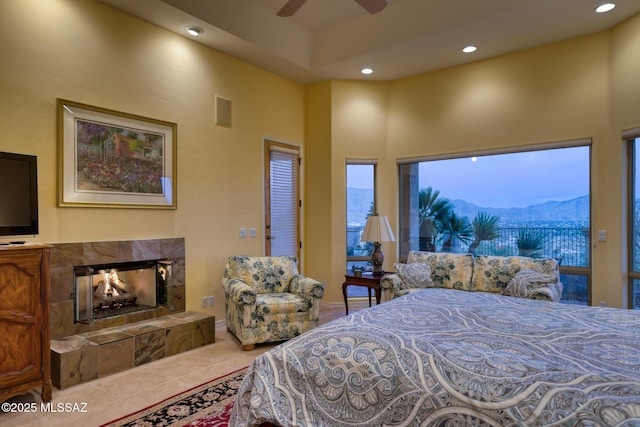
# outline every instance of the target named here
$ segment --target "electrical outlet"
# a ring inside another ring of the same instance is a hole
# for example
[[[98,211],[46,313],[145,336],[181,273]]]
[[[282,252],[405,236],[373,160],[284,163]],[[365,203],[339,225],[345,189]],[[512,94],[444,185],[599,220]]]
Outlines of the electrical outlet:
[[[211,297],[210,295],[208,301],[209,305],[210,306],[214,306],[214,296],[212,295]]]
[[[208,300],[206,296],[204,297],[202,297],[202,307],[207,307]]]
[[[255,238],[257,234],[257,232],[256,228],[250,228],[249,231],[249,235],[251,238]]]

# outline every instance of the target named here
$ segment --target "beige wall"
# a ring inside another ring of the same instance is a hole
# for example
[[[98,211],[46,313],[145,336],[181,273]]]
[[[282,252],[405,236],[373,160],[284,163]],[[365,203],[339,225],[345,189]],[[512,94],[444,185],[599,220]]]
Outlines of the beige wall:
[[[345,159],[378,159],[378,210],[397,224],[397,158],[473,151],[585,138],[593,139],[593,229],[607,229],[609,240],[595,246],[593,260],[593,300],[623,307],[626,294],[623,266],[623,151],[619,131],[640,126],[640,83],[636,77],[640,64],[640,20],[638,16],[608,32],[562,42],[480,62],[387,83],[334,81],[302,86],[90,0],[0,1],[0,150],[36,154],[39,158],[41,234],[34,241],[63,242],[185,237],[187,257],[187,309],[200,310],[200,297],[213,294],[217,301],[213,311],[219,320],[225,316],[220,280],[225,259],[229,254],[260,254],[262,249],[261,176],[262,137],[302,144],[304,157],[303,258],[306,273],[327,283],[326,302],[342,302],[340,286],[343,280],[345,252]],[[177,211],[85,208],[58,208],[56,204],[56,97],[178,123],[178,207]],[[233,129],[218,127],[213,123],[215,94],[233,100]],[[387,270],[396,259],[396,244],[384,244]],[[257,227],[257,239],[239,239],[239,227]]]
[[[480,151],[515,146],[532,146],[542,143],[568,141],[586,138],[593,139],[593,161],[592,202],[596,207],[606,199],[607,206],[613,189],[603,185],[604,180],[595,173],[606,163],[605,174],[618,173],[619,169],[611,167],[602,147],[608,144],[606,137],[609,124],[609,35],[605,33],[562,42],[456,68],[400,81],[393,86],[391,110],[401,109],[403,114],[395,114],[397,120],[390,124],[390,142],[400,157],[409,156]],[[620,259],[619,237],[621,225],[612,218],[609,209],[592,209],[592,223],[595,229],[609,230],[609,241],[596,247],[593,254],[593,301],[608,301],[612,305],[620,305],[622,280],[619,262],[614,268],[601,261],[603,252],[607,254],[605,259]],[[602,287],[605,282],[608,288],[614,280],[617,284],[615,291]]]
[[[610,306],[626,306],[626,277],[623,273],[624,228],[622,222],[624,156],[620,136],[621,130],[640,126],[639,84],[637,77],[640,42],[640,16],[614,30],[561,42],[471,64],[403,79],[386,84],[359,82],[335,82],[329,90],[332,101],[332,140],[327,143],[332,151],[331,197],[333,223],[332,240],[324,250],[334,253],[332,281],[335,285],[328,293],[331,300],[340,300],[339,285],[344,275],[345,233],[344,163],[347,158],[377,158],[379,211],[388,215],[397,225],[397,159],[434,155],[462,153],[584,139],[592,139],[592,224],[594,230],[607,229],[609,241],[595,244],[593,251],[593,302],[607,301]],[[385,266],[389,269],[397,258],[395,244],[387,244]]]
[[[332,284],[332,273],[334,268],[331,264],[331,260],[336,257],[333,245],[335,241],[331,232],[335,220],[332,214],[332,181],[331,162],[332,155],[331,144],[332,137],[331,102],[331,82],[325,82],[307,87],[306,93],[305,150],[303,162],[305,183],[304,187],[305,199],[303,204],[304,218],[304,244],[303,248],[306,274],[327,284]],[[339,301],[325,293],[325,301]],[[333,287],[327,285],[327,290]]]
[[[302,86],[96,2],[87,0],[13,0],[0,2],[0,150],[38,155],[41,232],[34,240],[54,243],[65,242],[185,237],[186,249],[187,309],[201,310],[201,296],[214,294],[217,302],[212,310],[219,321],[224,318],[224,299],[220,282],[226,257],[232,254],[262,254],[261,191],[262,187],[261,158],[263,135],[300,144],[304,138],[305,94]],[[111,209],[99,208],[57,208],[56,203],[56,97],[177,123],[178,210]],[[214,122],[214,95],[231,99],[233,104],[233,128],[218,127]],[[258,238],[239,239],[239,227],[257,227]]]
[[[616,166],[623,165],[626,153],[624,144],[620,142],[620,130],[640,129],[640,79],[638,78],[640,67],[640,14],[615,28],[611,32],[610,73],[611,100],[610,121],[611,125],[607,136],[608,142],[602,149],[602,154],[609,162],[605,165],[613,168],[605,177],[608,187],[612,192],[607,200],[611,205],[610,221],[619,223],[622,233],[618,237],[616,244],[622,247],[619,256],[616,252],[601,254],[601,261],[610,265],[609,274],[617,275],[615,259],[622,265],[622,270],[625,274],[627,270],[627,260],[625,251],[628,244],[624,230],[627,224],[627,216],[625,210],[619,210],[615,208],[624,204],[627,188],[624,174],[625,166],[619,166],[620,173],[616,173]],[[609,283],[608,293],[612,292],[618,284],[614,281]],[[622,293],[623,306],[627,306],[627,295]],[[607,277],[603,275],[600,280],[606,282]],[[607,208],[598,206],[598,210]],[[625,284],[627,276],[623,276]]]

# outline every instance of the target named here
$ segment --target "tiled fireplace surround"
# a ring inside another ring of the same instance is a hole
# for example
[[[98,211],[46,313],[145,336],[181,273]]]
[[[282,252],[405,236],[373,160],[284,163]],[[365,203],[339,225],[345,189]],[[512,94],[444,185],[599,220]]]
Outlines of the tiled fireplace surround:
[[[183,238],[165,239],[51,244],[51,301],[50,316],[52,382],[59,389],[82,383],[152,361],[183,352],[215,341],[215,317],[206,314],[185,311],[185,247]],[[169,290],[168,301],[172,301],[172,305],[97,320],[91,325],[79,323],[74,324],[74,304],[73,300],[74,266],[104,264],[161,259],[171,261],[173,265],[173,282]]]

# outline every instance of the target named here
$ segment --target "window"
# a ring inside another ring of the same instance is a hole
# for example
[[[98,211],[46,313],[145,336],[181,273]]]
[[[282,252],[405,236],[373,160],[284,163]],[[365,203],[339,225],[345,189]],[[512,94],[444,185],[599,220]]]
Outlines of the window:
[[[267,161],[265,167],[265,256],[290,256],[299,258],[299,229],[298,224],[299,198],[298,193],[299,171],[299,151],[298,147],[270,141],[265,141],[265,157]]]
[[[368,216],[376,211],[375,204],[375,163],[358,163],[347,163],[346,168],[346,243],[347,263],[346,268],[350,271],[353,266],[362,266],[369,270],[372,268],[371,261],[371,256],[373,249],[373,244],[369,242],[359,242]],[[349,296],[361,296],[356,294],[360,291],[362,297],[366,294],[366,287],[347,287]]]
[[[629,229],[628,268],[629,308],[640,309],[640,175],[639,171],[640,165],[640,128],[631,134],[638,135],[627,140],[627,151],[629,162],[629,166],[627,169],[629,174],[628,189],[629,187],[628,206]]]
[[[411,250],[451,252],[468,252],[478,255],[526,256],[557,259],[560,265],[561,279],[564,286],[562,302],[581,304],[589,304],[590,261],[590,145],[572,146],[497,154],[472,155],[462,158],[443,158],[404,162],[399,165],[400,183],[400,221],[399,240],[400,256],[404,261]]]

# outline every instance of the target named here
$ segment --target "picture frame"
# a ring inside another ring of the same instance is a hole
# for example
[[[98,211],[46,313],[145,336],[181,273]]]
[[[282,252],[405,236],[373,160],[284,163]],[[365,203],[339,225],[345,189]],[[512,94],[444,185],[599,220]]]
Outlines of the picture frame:
[[[177,133],[177,124],[57,98],[58,135],[58,207],[94,207],[176,209],[177,167],[176,155]]]

